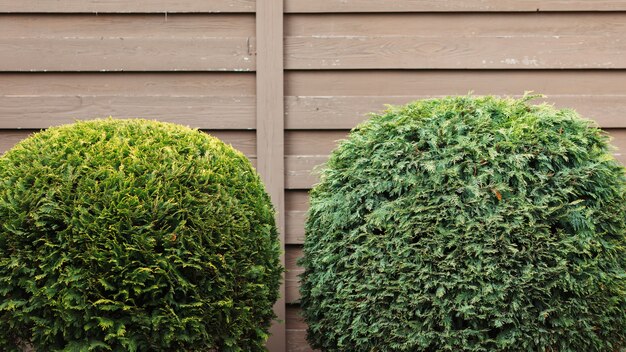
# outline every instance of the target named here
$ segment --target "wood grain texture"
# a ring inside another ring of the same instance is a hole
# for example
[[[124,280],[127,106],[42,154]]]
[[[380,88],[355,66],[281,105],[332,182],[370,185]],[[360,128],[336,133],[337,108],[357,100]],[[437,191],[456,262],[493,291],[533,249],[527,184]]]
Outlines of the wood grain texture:
[[[285,194],[286,232],[285,234],[286,238],[286,244],[303,244],[305,235],[304,225],[306,218],[306,214],[309,206],[308,197],[308,190],[287,190]]]
[[[256,127],[255,115],[256,107],[254,74],[244,73],[171,73],[165,74],[143,73],[74,73],[70,74],[48,73],[0,74],[0,128],[44,128],[77,120],[111,116],[121,118],[140,117],[180,123],[192,127],[210,129],[252,129]]]
[[[155,96],[129,97],[111,96],[67,96],[55,97],[34,95],[14,97],[0,96],[0,128],[44,128],[54,125],[70,123],[79,120],[87,120],[97,118],[105,118],[111,116],[118,118],[142,118],[173,122],[198,128],[235,129],[253,129],[255,125],[254,114],[255,101],[254,97],[176,96],[177,97]]]
[[[497,12],[501,11],[508,12],[532,12],[555,11],[626,11],[626,2],[622,0],[605,0],[595,1],[573,0],[464,0],[404,0],[400,1],[394,0],[318,0],[314,1],[306,0],[286,0],[285,11],[291,13],[361,12]]]
[[[306,329],[287,329],[287,351],[292,352],[305,352],[320,351],[318,350],[313,350],[308,344],[306,340]]]
[[[123,0],[49,0],[45,1],[35,0],[0,0],[0,13],[7,13],[129,13],[175,13],[179,12],[184,13],[229,12],[254,12],[255,8],[255,0],[212,0],[208,1],[198,0],[135,0],[131,1]]]
[[[347,96],[319,97],[303,96],[286,98],[286,110],[288,110],[288,119],[286,125],[288,129],[350,129],[367,119],[370,112],[380,112],[386,109],[385,104],[402,105],[418,99],[441,97],[434,95],[426,95],[424,96],[389,96],[385,97],[371,96]],[[577,110],[581,115],[594,120],[602,127],[611,128],[617,128],[626,127],[626,119],[622,118],[626,115],[626,95],[606,96],[586,95],[570,96],[549,95],[544,99],[537,99],[535,103],[547,102],[553,104],[558,108],[571,108]],[[522,95],[512,95],[517,98]]]
[[[151,95],[174,96],[178,95],[189,96],[255,96],[255,73],[189,72],[147,73],[119,73],[115,72],[103,73],[48,73],[2,73],[0,77],[0,95],[45,95],[52,96],[75,95],[109,95],[134,96]]]
[[[306,340],[306,333],[307,325],[302,316],[301,315],[301,308],[295,304],[291,304],[287,306],[286,316],[287,318],[287,351],[294,352],[310,352],[315,351],[309,347]]]
[[[203,131],[211,135],[220,139],[221,141],[230,145],[234,148],[243,153],[250,158],[256,158],[256,135],[255,131],[239,131],[217,130],[205,130]]]
[[[276,212],[276,221],[282,248],[284,248],[285,238],[284,190],[285,182],[284,170],[285,166],[284,155],[284,106],[283,99],[284,93],[283,74],[283,1],[259,1],[256,10],[256,35],[258,44],[256,81],[257,103],[256,119],[257,123],[257,169],[273,202]],[[271,335],[267,342],[267,346],[270,352],[284,352],[287,348],[286,331],[285,324],[274,321],[270,330]],[[283,283],[279,290],[279,298],[273,308],[278,320],[285,320],[286,283]],[[285,264],[285,256],[281,254],[281,261]]]
[[[304,319],[301,314],[301,308],[296,304],[289,304],[286,309],[287,325],[287,329],[306,329],[307,325]]]
[[[286,210],[286,227],[285,240],[286,244],[300,244],[304,243],[305,235],[305,231],[304,226],[306,219],[306,215],[307,211],[293,210]]]
[[[341,140],[346,138],[348,132],[344,130],[290,130],[285,132],[285,154],[290,156],[295,155],[328,155],[338,144]]]
[[[506,95],[521,94],[525,91],[532,91],[548,95],[582,96],[595,95],[599,96],[614,95],[626,95],[626,70],[443,70],[374,70],[352,71],[294,71],[286,73],[285,96],[391,96],[464,95],[471,91],[477,94],[487,94]]]
[[[558,107],[576,109],[581,115],[594,120],[602,127],[611,128],[626,127],[626,84],[626,71],[596,71],[592,70],[574,71],[543,71],[472,70],[466,71],[384,71],[326,71],[312,72],[300,71],[290,72],[286,77],[286,93],[285,104],[287,129],[351,129],[367,118],[368,112],[378,112],[385,109],[385,104],[404,104],[417,99],[454,95],[464,95],[470,92],[477,95],[489,94],[519,96],[525,91],[533,91],[547,95],[545,99],[536,99],[536,104],[545,101],[554,104]]]
[[[626,58],[622,54],[626,48],[626,13],[578,14],[499,14],[357,14],[291,15],[286,17],[285,48],[285,65],[287,69],[505,69],[543,69],[626,68]]]
[[[285,156],[285,189],[308,189],[310,188],[319,181],[319,172],[328,158],[328,155],[299,155],[295,156]]]
[[[304,271],[301,267],[297,265],[297,260],[303,256],[302,247],[290,245],[286,247],[285,258],[285,265],[287,271],[285,275],[286,295],[286,302],[289,304],[298,303],[300,298],[299,285],[299,275]]]
[[[285,25],[285,37],[318,37],[322,38],[349,37],[412,36],[426,38],[449,37],[478,38],[501,38],[512,37],[535,38],[560,36],[571,37],[586,35],[595,37],[606,36],[622,36],[626,25],[623,13],[568,13],[532,14],[504,13],[399,13],[367,14],[358,13],[354,14],[317,14],[287,15]]]
[[[0,24],[0,71],[7,71],[181,71],[254,71],[255,65],[254,17],[248,15],[172,15],[167,17],[159,15],[30,15],[3,15]]]

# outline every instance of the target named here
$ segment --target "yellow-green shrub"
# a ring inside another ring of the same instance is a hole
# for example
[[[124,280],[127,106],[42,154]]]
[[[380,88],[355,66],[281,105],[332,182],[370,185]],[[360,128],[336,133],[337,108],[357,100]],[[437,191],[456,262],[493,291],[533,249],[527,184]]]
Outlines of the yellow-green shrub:
[[[78,123],[47,130],[24,140],[0,158],[0,350],[17,351],[19,344],[29,343],[38,351],[262,351],[271,321],[282,269],[279,260],[280,249],[274,219],[274,210],[257,174],[245,156],[217,139],[199,131],[176,125],[143,120],[117,120],[110,119]]]

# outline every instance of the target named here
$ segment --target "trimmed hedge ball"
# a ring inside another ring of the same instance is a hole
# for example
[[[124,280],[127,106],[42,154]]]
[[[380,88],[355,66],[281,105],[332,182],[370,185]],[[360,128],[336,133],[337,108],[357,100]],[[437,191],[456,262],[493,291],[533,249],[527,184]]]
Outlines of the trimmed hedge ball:
[[[0,158],[0,351],[18,351],[27,344],[38,351],[263,351],[283,269],[279,261],[280,249],[272,205],[256,172],[243,154],[206,133],[173,124],[142,120],[107,120],[84,122],[49,129],[22,141]]]
[[[309,325],[308,338],[313,347],[326,351],[577,351],[617,351],[626,346],[626,180],[623,167],[612,157],[606,134],[571,110],[557,110],[548,105],[528,105],[529,96],[519,100],[468,96],[418,101],[402,107],[394,107],[356,127],[332,154],[320,182],[311,193],[305,240],[301,291],[304,316]]]

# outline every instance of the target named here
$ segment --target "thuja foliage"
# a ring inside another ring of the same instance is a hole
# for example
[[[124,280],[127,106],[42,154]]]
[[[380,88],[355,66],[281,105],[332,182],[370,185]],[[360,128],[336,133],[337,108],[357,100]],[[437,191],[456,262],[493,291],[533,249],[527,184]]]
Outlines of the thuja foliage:
[[[243,154],[207,134],[178,125],[142,120],[118,120],[108,119],[73,124],[47,130],[24,140],[0,158],[0,351],[16,351],[27,344],[40,351],[262,351],[273,317],[272,306],[276,299],[282,270],[273,208],[256,172]]]
[[[528,96],[520,100],[467,96],[418,101],[402,107],[393,107],[355,128],[332,154],[320,182],[310,194],[311,205],[306,226],[301,294],[304,316],[309,325],[308,338],[312,346],[328,351],[619,351],[626,343],[626,206],[624,169],[611,157],[607,135],[571,110],[557,110],[547,105],[530,106]]]

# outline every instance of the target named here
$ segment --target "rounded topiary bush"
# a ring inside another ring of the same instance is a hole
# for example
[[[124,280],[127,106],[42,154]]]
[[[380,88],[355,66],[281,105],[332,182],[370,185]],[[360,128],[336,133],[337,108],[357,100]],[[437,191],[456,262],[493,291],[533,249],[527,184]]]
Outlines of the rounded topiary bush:
[[[309,325],[308,338],[312,345],[325,351],[604,351],[618,351],[626,345],[626,206],[624,170],[610,154],[607,135],[571,110],[557,110],[548,105],[530,106],[527,101],[489,97],[454,97],[419,101],[402,107],[394,107],[355,128],[332,154],[320,182],[311,193],[309,215],[306,225],[301,293],[304,316]]]
[[[272,307],[277,297],[282,268],[279,261],[280,247],[274,220],[274,210],[258,176],[245,156],[217,139],[199,131],[172,124],[141,120],[117,120],[110,119],[78,123],[47,130],[22,141],[0,158],[0,351],[15,351],[28,344],[37,351],[262,351],[273,315]]]

